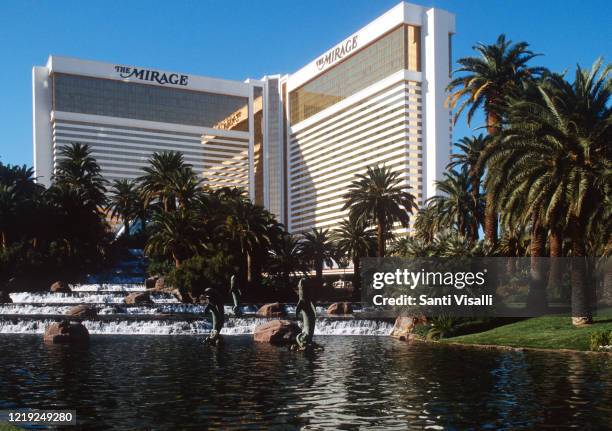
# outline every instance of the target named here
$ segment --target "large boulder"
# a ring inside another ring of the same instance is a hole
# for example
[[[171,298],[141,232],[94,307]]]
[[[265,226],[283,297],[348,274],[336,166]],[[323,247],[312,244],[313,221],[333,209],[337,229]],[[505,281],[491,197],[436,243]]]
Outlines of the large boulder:
[[[412,337],[412,332],[415,326],[419,323],[421,323],[421,318],[413,316],[397,316],[394,326],[390,334],[390,336],[397,338],[401,340],[409,340],[414,337]]]
[[[338,303],[333,303],[328,307],[327,312],[328,315],[343,315],[352,314],[353,310],[351,304],[348,302],[336,302]]]
[[[283,317],[287,315],[284,308],[280,303],[276,302],[276,303],[265,304],[257,311],[256,315],[262,317]]]
[[[160,277],[156,276],[152,276],[145,279],[145,288],[148,289],[154,289],[156,286],[156,284]]]
[[[296,323],[285,320],[274,320],[258,326],[255,329],[253,337],[255,342],[267,343],[275,345],[289,345],[294,343],[296,336],[302,331]]]
[[[53,344],[64,343],[84,343],[89,341],[89,333],[86,327],[80,323],[72,323],[67,320],[63,320],[65,321],[53,323],[45,328],[44,338],[44,342]]]
[[[91,318],[95,318],[97,315],[97,309],[92,306],[84,304],[80,304],[82,305],[77,305],[72,307],[67,311],[66,315],[72,317],[77,317],[86,319]]]
[[[125,305],[153,305],[153,302],[150,296],[149,292],[133,292],[125,297]]]
[[[70,286],[69,288],[68,284],[63,281],[55,281],[50,287],[50,292],[53,293],[70,293],[71,291]]]

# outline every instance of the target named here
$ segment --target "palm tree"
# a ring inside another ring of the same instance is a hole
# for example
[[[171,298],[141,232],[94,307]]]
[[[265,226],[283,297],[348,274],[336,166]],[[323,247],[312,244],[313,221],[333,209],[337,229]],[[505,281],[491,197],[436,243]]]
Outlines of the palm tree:
[[[156,200],[161,203],[164,211],[170,211],[176,209],[176,180],[182,171],[188,166],[184,161],[183,154],[175,151],[166,151],[168,152],[155,153],[151,156],[148,162],[148,166],[141,169],[145,172],[138,180],[141,186],[141,191],[146,206],[150,205],[152,201]]]
[[[270,244],[270,239],[268,236],[268,222],[267,211],[260,206],[252,204],[250,201],[236,200],[230,200],[227,204],[227,212],[222,224],[219,229],[221,233],[225,235],[234,246],[242,258],[243,263],[242,267],[247,272],[242,274],[242,278],[250,283],[259,278],[255,271],[255,267],[254,262],[256,253],[263,252]]]
[[[444,225],[447,228],[455,228],[459,234],[466,238],[473,232],[472,226],[480,221],[482,210],[482,203],[479,201],[474,201],[474,195],[471,193],[469,173],[465,167],[459,172],[452,170],[444,172],[443,176],[443,180],[436,182],[436,188],[441,193],[432,197],[427,201],[431,211],[435,212],[440,224]]]
[[[271,256],[270,268],[272,273],[280,275],[283,281],[285,286],[289,286],[291,275],[297,273],[305,273],[306,269],[301,258],[301,251],[300,242],[298,238],[290,234],[285,232],[278,240],[273,242],[270,252]]]
[[[610,210],[605,207],[609,202],[610,186],[612,182],[609,144],[612,136],[611,109],[609,105],[612,82],[609,77],[611,66],[602,67],[602,61],[598,60],[589,71],[577,67],[574,82],[570,83],[560,76],[553,76],[537,86],[537,97],[531,97],[525,100],[511,99],[511,107],[507,130],[499,144],[487,151],[488,162],[506,171],[505,179],[491,180],[507,196],[503,199],[510,204],[510,208],[515,207],[514,202],[523,202],[522,211],[532,216],[532,230],[541,222],[554,227],[558,233],[566,232],[569,236],[572,255],[581,259],[574,259],[572,271],[572,296],[574,323],[589,323],[592,319],[589,308],[590,293],[586,288],[586,268],[582,257],[586,256],[588,239],[602,223],[610,223],[603,215]]]
[[[478,136],[464,137],[453,145],[460,151],[451,155],[451,161],[448,165],[449,169],[457,168],[466,170],[471,186],[472,201],[476,202],[480,202],[480,191],[481,181],[484,171],[482,165],[479,161],[482,153],[487,143],[487,137],[480,133]],[[478,240],[478,229],[480,220],[474,217],[470,226],[469,239],[473,242]]]
[[[420,208],[416,216],[414,227],[415,232],[414,236],[420,240],[430,243],[434,240],[435,235],[442,230],[443,226],[442,219],[439,207],[435,205],[429,200],[425,205]]]
[[[191,166],[185,165],[174,173],[171,177],[171,186],[179,207],[185,208],[194,202],[202,191],[202,181],[193,170]]]
[[[368,256],[375,245],[375,236],[373,231],[362,221],[355,219],[349,217],[340,222],[339,228],[334,233],[336,246],[339,252],[351,259],[353,266],[353,285],[356,293],[360,290],[361,285],[360,262],[362,257]]]
[[[58,164],[52,179],[54,186],[72,189],[79,193],[84,200],[83,205],[93,208],[101,214],[102,208],[106,207],[106,187],[107,181],[101,176],[101,168],[95,159],[91,154],[91,148],[86,144],[75,143],[62,147],[59,152]]]
[[[469,126],[475,113],[479,108],[483,108],[486,118],[486,125],[489,135],[495,135],[507,110],[506,103],[507,97],[518,93],[525,83],[536,78],[546,71],[542,67],[529,67],[528,63],[537,55],[528,49],[529,45],[525,42],[520,42],[513,44],[502,33],[494,44],[488,45],[480,43],[472,48],[480,55],[476,57],[467,57],[456,60],[461,66],[454,72],[463,74],[452,80],[448,87],[450,108],[458,107],[454,115],[454,123],[467,107],[467,121]],[[485,213],[485,238],[494,245],[497,241],[497,215],[494,209],[494,200],[487,194]]]
[[[322,229],[314,228],[309,232],[304,233],[303,238],[300,244],[302,254],[305,260],[311,262],[315,270],[317,285],[322,286],[323,284],[323,265],[332,266],[333,264],[334,247],[329,229]]]
[[[134,181],[126,179],[121,179],[113,181],[110,191],[108,210],[110,211],[110,216],[121,220],[124,227],[124,235],[126,239],[129,235],[129,228],[130,222],[136,217],[139,210],[138,205],[138,198],[137,185]]]
[[[14,185],[10,185],[0,184],[0,244],[3,250],[5,250],[9,243],[9,232],[11,231],[14,224],[19,205],[19,196],[16,191]]]
[[[409,215],[417,208],[415,196],[408,192],[409,187],[401,177],[401,173],[384,166],[369,166],[365,174],[356,175],[357,179],[352,182],[347,193],[343,196],[346,201],[342,210],[350,209],[350,216],[365,223],[374,223],[377,227],[377,256],[384,257],[385,253],[385,237],[395,221],[405,227],[409,226]]]
[[[200,240],[200,224],[196,214],[190,210],[181,208],[175,211],[163,212],[157,212],[153,214],[152,221],[152,228],[153,232],[146,244],[145,251],[148,255],[171,256],[175,263],[175,267],[179,268],[184,260],[198,253],[203,246]]]

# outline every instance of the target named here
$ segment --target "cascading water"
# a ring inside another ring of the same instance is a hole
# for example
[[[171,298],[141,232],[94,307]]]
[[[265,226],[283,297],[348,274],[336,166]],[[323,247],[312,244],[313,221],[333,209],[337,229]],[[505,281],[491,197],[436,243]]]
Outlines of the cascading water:
[[[55,321],[61,320],[71,308],[77,305],[86,305],[95,309],[97,316],[84,318],[82,322],[91,334],[156,335],[198,335],[207,334],[211,329],[210,321],[203,316],[204,306],[197,304],[184,304],[168,293],[151,293],[152,304],[129,305],[125,304],[125,297],[131,293],[145,291],[144,284],[129,284],[123,279],[121,283],[95,283],[72,285],[70,293],[43,293],[18,292],[9,294],[14,303],[0,304],[0,333],[43,333],[46,326]],[[315,335],[366,335],[379,336],[388,335],[392,328],[392,323],[385,321],[359,319],[359,310],[351,317],[326,316],[326,307],[318,306]],[[221,333],[225,335],[237,335],[252,334],[256,326],[270,320],[255,316],[256,304],[242,305],[242,317],[234,317],[231,306],[225,306],[226,319],[225,326]],[[285,309],[288,319],[293,319],[295,315],[295,304],[286,304]]]

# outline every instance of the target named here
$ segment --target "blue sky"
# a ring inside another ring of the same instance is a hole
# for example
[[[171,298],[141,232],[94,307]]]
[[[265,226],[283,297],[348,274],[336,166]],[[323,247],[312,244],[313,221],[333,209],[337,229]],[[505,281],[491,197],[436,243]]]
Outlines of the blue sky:
[[[17,0],[3,2],[0,17],[0,156],[3,163],[32,164],[31,67],[45,63],[49,53],[232,79],[258,78],[265,74],[293,72],[333,45],[398,3],[398,0],[306,1],[249,0],[217,1],[38,1]],[[511,39],[528,41],[534,51],[545,54],[538,62],[556,71],[574,68],[575,64],[590,65],[596,57],[603,55],[610,62],[612,39],[612,2],[606,0],[569,1],[549,0],[421,0],[414,3],[446,9],[457,15],[457,33],[454,39],[454,58],[469,55],[475,42],[493,42],[500,33],[506,33]],[[455,139],[471,132],[462,121],[455,130]]]

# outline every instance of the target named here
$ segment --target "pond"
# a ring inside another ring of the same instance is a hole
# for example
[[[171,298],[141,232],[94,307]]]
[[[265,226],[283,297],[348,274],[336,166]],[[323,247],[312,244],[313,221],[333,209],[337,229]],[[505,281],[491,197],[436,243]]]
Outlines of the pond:
[[[319,336],[315,340],[324,346],[324,351],[310,354],[253,343],[250,336],[226,336],[224,345],[217,348],[205,347],[200,336],[151,336],[93,335],[88,347],[44,345],[40,335],[0,335],[0,409],[23,407],[77,409],[77,429],[311,429],[522,429],[575,427],[579,429],[604,429],[612,423],[612,358],[603,356],[531,352],[483,351],[428,344],[409,344],[386,337],[362,336]]]

